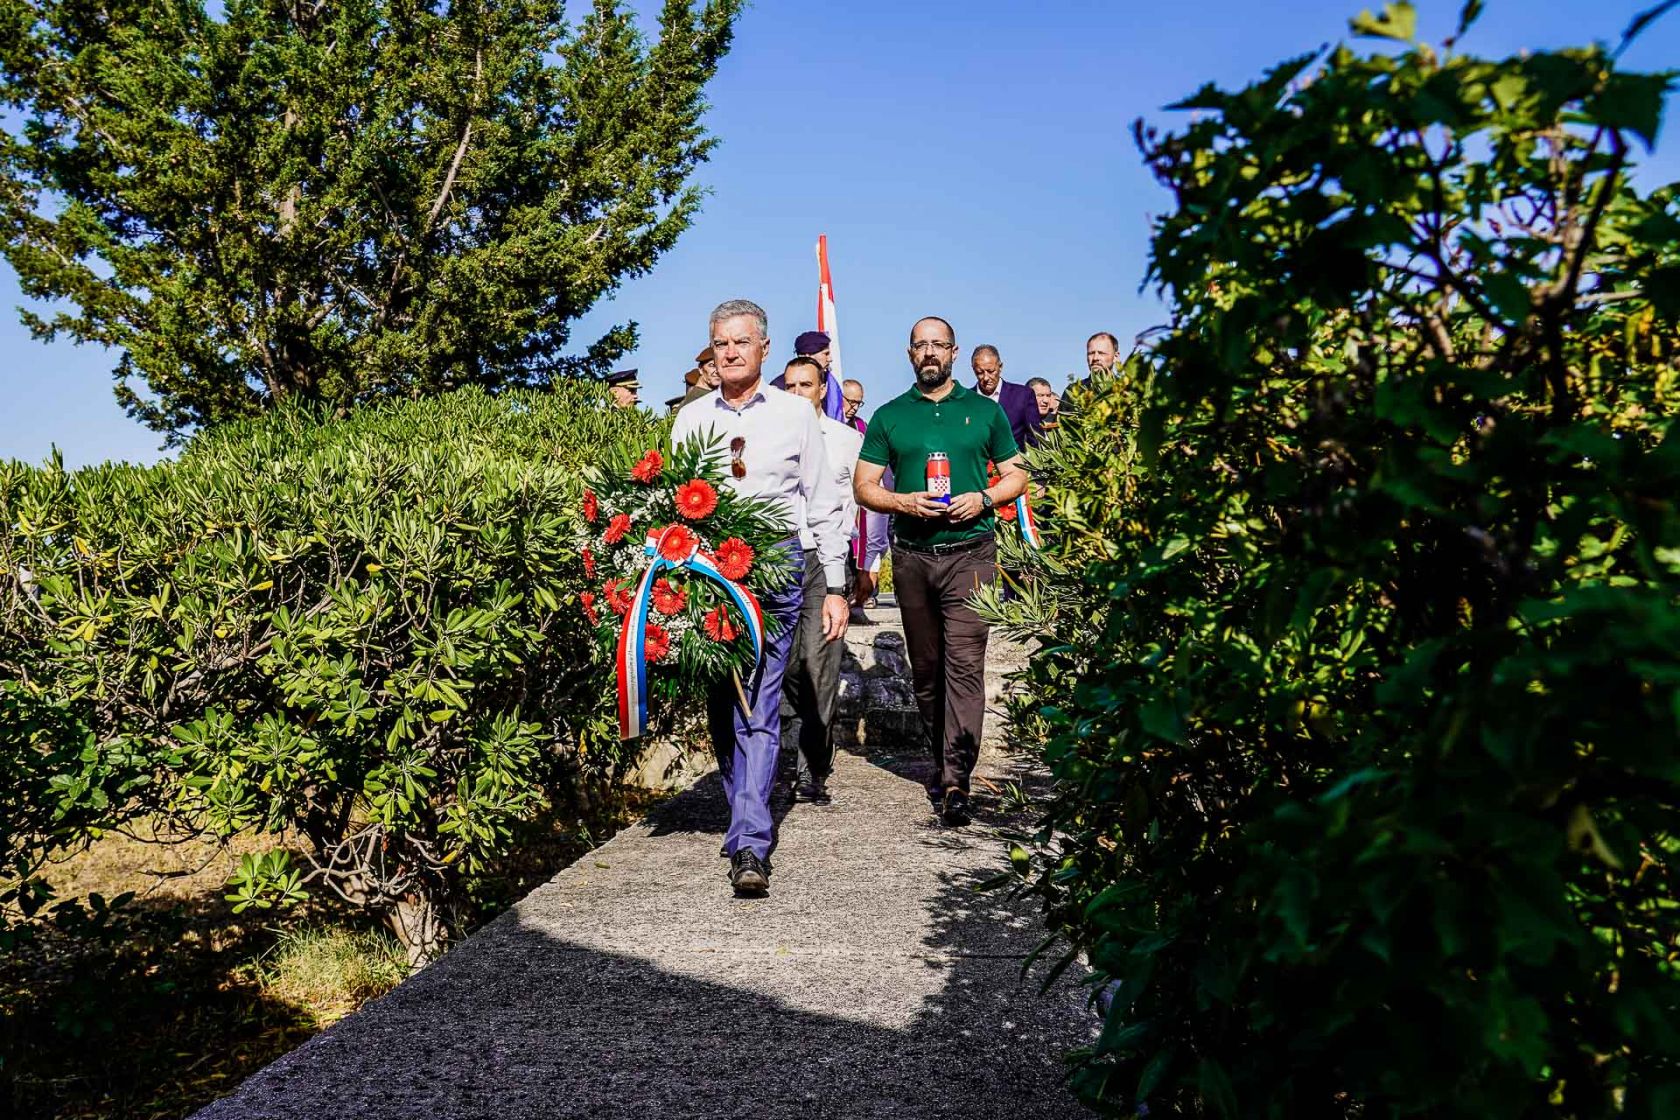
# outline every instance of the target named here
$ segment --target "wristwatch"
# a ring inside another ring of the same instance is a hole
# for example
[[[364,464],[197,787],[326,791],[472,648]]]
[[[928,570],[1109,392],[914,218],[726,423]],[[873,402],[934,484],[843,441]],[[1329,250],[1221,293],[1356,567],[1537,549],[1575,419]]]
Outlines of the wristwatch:
[[[987,490],[981,490],[983,510],[989,512],[994,510],[995,506],[994,500]]]
[[[847,589],[843,587],[826,586],[826,594],[830,596],[846,596],[848,593]]]

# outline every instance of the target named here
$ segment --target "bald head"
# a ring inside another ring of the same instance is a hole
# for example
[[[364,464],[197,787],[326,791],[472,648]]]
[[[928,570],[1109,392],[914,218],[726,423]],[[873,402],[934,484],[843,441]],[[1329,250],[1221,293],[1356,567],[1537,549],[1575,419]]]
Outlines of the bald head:
[[[971,354],[971,367],[975,376],[977,389],[984,395],[989,397],[999,392],[1003,370],[1003,365],[1000,354],[995,346],[983,344],[974,348]]]
[[[864,386],[858,381],[854,379],[847,379],[842,382],[843,412],[844,419],[848,422],[854,421],[865,400],[865,393]]]
[[[952,368],[957,352],[954,330],[949,322],[938,316],[927,316],[917,321],[912,328],[908,353],[920,388],[925,392],[938,390],[950,380]]]
[[[913,325],[910,338],[913,343],[920,338],[927,337],[940,337],[954,344],[956,340],[954,329],[948,321],[938,316],[927,316],[917,321]],[[942,334],[934,335],[923,332],[924,326],[935,325],[942,329]]]

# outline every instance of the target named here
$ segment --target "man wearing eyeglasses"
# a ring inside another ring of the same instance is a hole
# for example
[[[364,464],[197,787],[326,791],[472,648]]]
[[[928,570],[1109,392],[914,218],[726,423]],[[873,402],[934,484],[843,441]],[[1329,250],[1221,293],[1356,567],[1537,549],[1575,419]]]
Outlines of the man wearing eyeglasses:
[[[949,825],[963,825],[969,820],[969,784],[981,741],[985,703],[984,670],[988,628],[968,602],[974,591],[996,577],[995,507],[1014,500],[1027,486],[1018,448],[1004,411],[984,396],[957,383],[951,373],[958,350],[953,328],[942,318],[928,316],[914,325],[908,351],[916,381],[910,390],[879,408],[870,422],[853,478],[856,500],[867,508],[892,515],[893,574],[918,704],[932,742],[934,774],[926,789],[931,803]],[[930,459],[943,454],[949,469],[949,502],[939,500],[922,486]],[[880,484],[889,468],[899,487],[917,487],[902,493]],[[987,462],[996,463],[1000,480],[988,488]]]
[[[723,852],[730,860],[730,882],[738,895],[761,895],[768,890],[773,824],[770,806],[781,736],[780,705],[784,674],[798,630],[806,552],[815,551],[823,574],[822,639],[837,642],[848,627],[844,559],[849,534],[840,494],[829,471],[818,417],[807,401],[769,385],[760,374],[770,346],[765,312],[752,301],[732,300],[719,305],[710,315],[711,346],[721,381],[718,389],[680,409],[672,433],[673,442],[708,433],[728,460],[728,484],[739,494],[770,500],[785,514],[790,534],[785,546],[795,569],[787,587],[759,597],[765,613],[776,619],[775,635],[766,639],[763,665],[747,712],[739,705],[733,682],[720,686],[707,699],[708,724],[731,814]]]
[[[853,567],[856,571],[852,600],[855,609],[851,619],[855,623],[868,623],[868,618],[861,609],[876,606],[875,590],[882,559],[888,550],[886,516],[860,509],[852,544]],[[867,422],[859,415],[866,398],[864,386],[854,378],[842,381],[842,421],[861,434],[867,432]]]
[[[867,424],[859,415],[865,400],[864,386],[856,379],[845,379],[842,384],[843,414],[843,422],[851,426],[860,433],[866,432]]]

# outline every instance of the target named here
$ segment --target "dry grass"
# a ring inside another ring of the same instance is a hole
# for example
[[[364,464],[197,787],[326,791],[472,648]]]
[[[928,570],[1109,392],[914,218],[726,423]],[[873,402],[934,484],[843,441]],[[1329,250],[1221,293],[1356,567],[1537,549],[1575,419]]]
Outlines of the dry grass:
[[[102,940],[68,936],[43,922],[35,942],[0,958],[0,1115],[59,1120],[176,1120],[230,1091],[248,1076],[369,999],[391,989],[406,972],[403,956],[385,934],[349,926],[342,910],[231,913],[225,882],[241,857],[283,845],[284,838],[245,835],[228,844],[156,833],[143,826],[135,835],[110,834],[47,872],[60,900],[136,893]],[[511,854],[496,875],[479,883],[470,902],[469,925],[481,923],[608,837],[665,795],[630,789],[597,789],[587,802],[519,826]]]
[[[361,1004],[394,988],[409,972],[401,945],[383,932],[332,926],[311,926],[282,931],[277,943],[254,967],[254,972],[268,998],[302,1009],[322,1028],[357,1009]]]

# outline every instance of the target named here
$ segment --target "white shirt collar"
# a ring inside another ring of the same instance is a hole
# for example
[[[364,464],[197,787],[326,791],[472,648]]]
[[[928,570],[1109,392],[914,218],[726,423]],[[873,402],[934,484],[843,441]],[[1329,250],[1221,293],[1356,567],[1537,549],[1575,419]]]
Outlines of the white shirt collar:
[[[753,392],[737,407],[728,403],[723,396],[721,384],[716,391],[716,406],[738,412],[743,411],[754,404],[766,402],[767,398],[765,390],[767,385],[765,379],[761,376]]]

